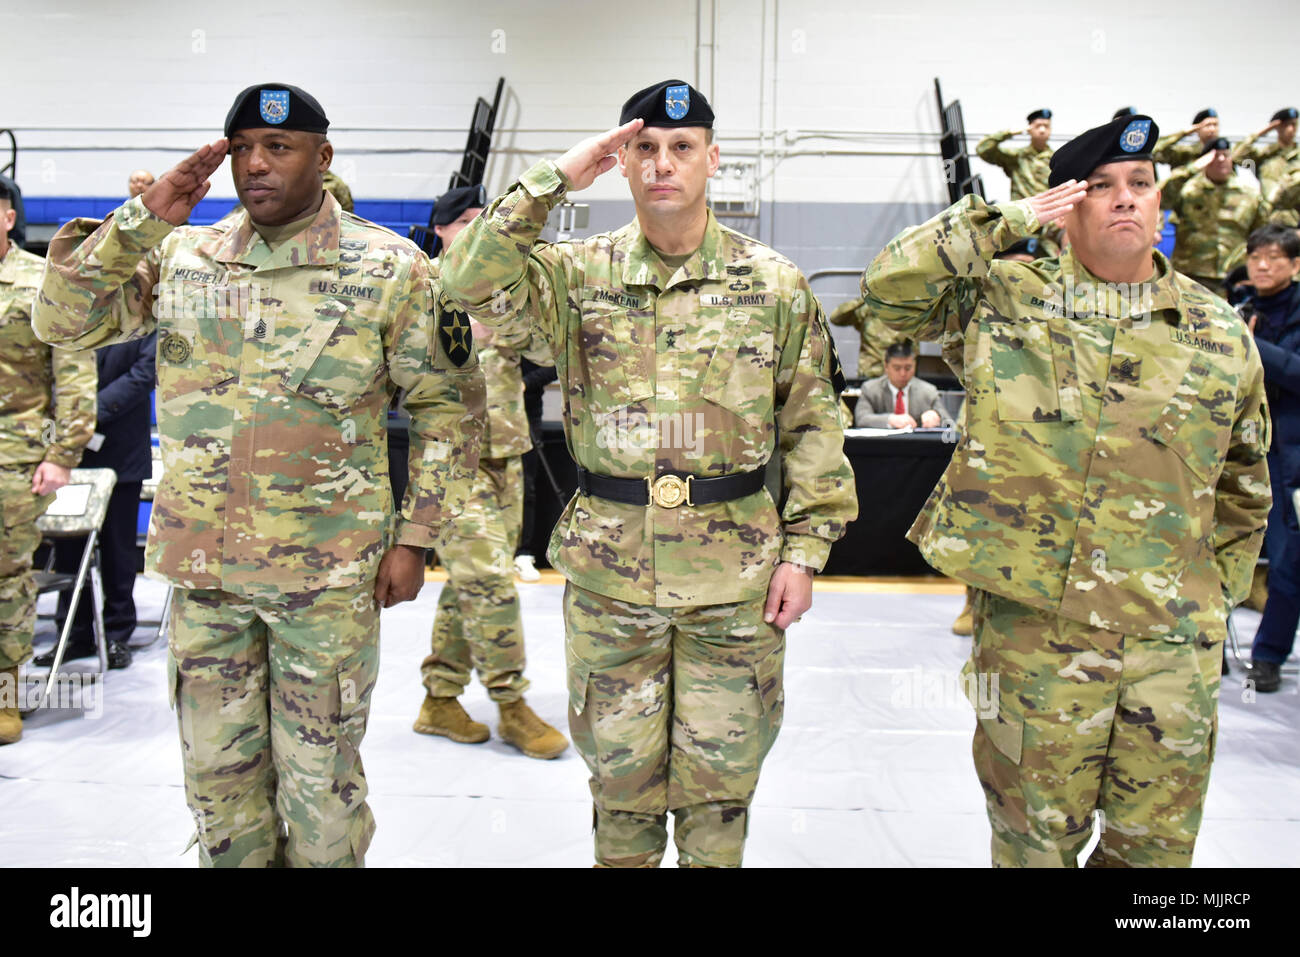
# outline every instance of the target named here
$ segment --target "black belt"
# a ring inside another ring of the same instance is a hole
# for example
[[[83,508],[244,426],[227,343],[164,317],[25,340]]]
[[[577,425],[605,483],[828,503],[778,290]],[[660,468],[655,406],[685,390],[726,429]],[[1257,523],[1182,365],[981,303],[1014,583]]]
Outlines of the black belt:
[[[618,478],[593,474],[580,466],[577,470],[579,491],[585,495],[592,495],[623,503],[647,507],[652,503],[668,508],[674,508],[682,504],[696,506],[740,499],[757,492],[764,487],[765,469],[708,478],[703,478],[679,472],[662,472],[654,479]]]

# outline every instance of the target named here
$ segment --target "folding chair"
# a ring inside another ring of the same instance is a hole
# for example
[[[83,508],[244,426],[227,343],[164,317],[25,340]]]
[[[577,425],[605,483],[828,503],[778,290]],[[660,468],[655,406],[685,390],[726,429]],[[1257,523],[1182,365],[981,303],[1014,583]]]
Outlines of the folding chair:
[[[46,569],[35,573],[38,594],[72,592],[68,611],[48,674],[41,707],[46,706],[61,666],[85,583],[89,578],[92,590],[92,633],[97,652],[101,679],[107,669],[106,643],[102,617],[103,593],[97,546],[99,532],[105,517],[109,499],[116,482],[116,473],[111,469],[72,469],[69,484],[58,491],[55,500],[37,522],[37,527],[46,541],[86,536],[86,540],[78,570],[75,574],[59,573]],[[39,670],[32,670],[29,675],[41,678]]]

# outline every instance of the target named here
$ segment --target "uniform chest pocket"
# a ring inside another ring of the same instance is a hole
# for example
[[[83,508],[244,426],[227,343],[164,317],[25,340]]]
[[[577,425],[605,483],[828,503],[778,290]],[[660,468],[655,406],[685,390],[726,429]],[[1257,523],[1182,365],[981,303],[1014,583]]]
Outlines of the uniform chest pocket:
[[[634,339],[634,321],[625,308],[615,303],[584,298],[579,337],[580,359],[585,402],[597,413],[617,410],[653,395],[653,389],[648,385]]]
[[[1001,421],[1058,422],[1062,419],[1058,379],[1053,360],[1049,327],[1046,321],[1032,320],[1016,322],[986,322],[985,329],[989,337],[998,416]]]
[[[346,413],[357,406],[386,369],[383,358],[383,345],[378,326],[352,316],[348,303],[335,299],[327,299],[316,305],[314,318],[304,332],[282,376],[283,388],[340,413]]]
[[[186,282],[179,284],[163,284],[164,294],[155,304],[155,312],[160,318],[157,332],[156,365],[159,405],[173,403],[179,408],[186,408],[197,398],[237,378],[239,357],[243,334],[241,317],[219,307],[220,299],[212,285]]]
[[[1152,440],[1172,450],[1201,483],[1211,486],[1216,483],[1223,466],[1235,414],[1237,383],[1236,377],[1216,369],[1209,363],[1197,357],[1191,363],[1169,401],[1157,418],[1151,433]]]
[[[765,314],[735,309],[728,314],[702,382],[701,393],[705,399],[723,407],[755,428],[772,419],[775,382],[775,354],[773,324]]]

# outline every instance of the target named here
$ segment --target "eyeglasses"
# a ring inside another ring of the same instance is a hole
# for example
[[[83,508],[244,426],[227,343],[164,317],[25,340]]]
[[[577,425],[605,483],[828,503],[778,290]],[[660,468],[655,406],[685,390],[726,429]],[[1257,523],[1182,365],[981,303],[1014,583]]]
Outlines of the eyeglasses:
[[[1283,264],[1293,262],[1292,258],[1284,253],[1276,252],[1263,252],[1257,251],[1248,255],[1247,259],[1248,263],[1256,265],[1269,264]]]

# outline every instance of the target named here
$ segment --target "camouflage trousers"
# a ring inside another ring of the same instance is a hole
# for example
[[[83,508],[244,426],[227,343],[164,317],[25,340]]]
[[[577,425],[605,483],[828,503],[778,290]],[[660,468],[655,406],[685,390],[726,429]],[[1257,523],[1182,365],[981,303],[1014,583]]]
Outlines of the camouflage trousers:
[[[976,596],[973,653],[965,674],[997,677],[997,714],[980,714],[973,745],[975,767],[984,790],[992,831],[993,865],[1071,867],[1090,836],[1094,812],[1101,812],[1101,840],[1088,859],[1087,866],[1190,866],[1214,752],[1222,642],[1172,642],[1124,635],[1093,628],[981,591]]]
[[[455,517],[446,544],[438,549],[438,558],[447,570],[449,580],[441,590],[431,636],[431,653],[421,664],[422,681],[432,697],[457,697],[470,682],[471,668],[476,670],[491,699],[500,704],[519,700],[530,683],[524,678],[525,652],[520,604],[513,577],[513,558],[522,520],[523,486],[522,456],[480,459],[471,494],[463,511]]]
[[[763,621],[764,599],[721,605],[673,608],[628,604],[568,584],[564,596],[571,734],[592,775],[596,862],[608,866],[659,866],[667,844],[667,814],[672,810],[679,865],[734,867],[741,865],[749,813],[762,762],[779,733],[783,712],[784,633]]]
[[[0,670],[24,663],[31,657],[36,608],[36,588],[32,573],[32,559],[41,539],[35,523],[53,499],[54,495],[36,496],[31,491],[36,464],[0,467],[0,505],[3,511],[3,538],[0,542]]]
[[[379,613],[371,582],[348,587],[254,597],[215,590],[176,589],[171,615],[169,675],[181,739],[187,802],[196,821],[201,864],[206,867],[361,866],[375,827],[366,799],[368,789],[358,749],[365,733],[370,698],[378,670]]]

